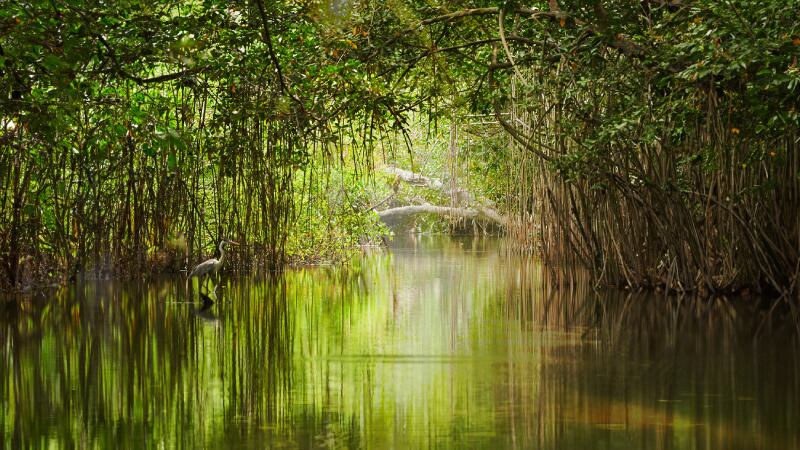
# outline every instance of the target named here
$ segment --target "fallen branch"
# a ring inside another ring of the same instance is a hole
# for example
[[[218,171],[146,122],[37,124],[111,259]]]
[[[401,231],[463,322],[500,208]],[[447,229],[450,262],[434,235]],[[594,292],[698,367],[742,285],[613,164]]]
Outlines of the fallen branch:
[[[388,174],[397,176],[401,180],[414,186],[423,187],[427,187],[436,190],[442,190],[444,187],[444,183],[440,180],[428,177],[406,170],[391,166],[384,168],[384,172]]]
[[[392,208],[378,212],[379,216],[384,222],[395,223],[403,221],[420,214],[433,214],[442,216],[471,219],[481,218],[498,224],[504,227],[505,223],[502,217],[495,211],[488,208],[463,208],[439,206],[427,204],[415,205]]]
[[[381,219],[388,224],[399,222],[415,215],[424,213],[450,217],[472,219],[479,218],[493,222],[504,227],[506,222],[505,218],[494,209],[488,206],[491,202],[481,198],[477,198],[465,189],[448,189],[445,183],[438,179],[429,177],[410,171],[391,166],[384,168],[385,173],[395,176],[400,180],[412,186],[431,189],[451,197],[458,198],[457,202],[467,206],[459,207],[438,206],[425,203],[418,205],[414,205],[397,207],[378,212]]]

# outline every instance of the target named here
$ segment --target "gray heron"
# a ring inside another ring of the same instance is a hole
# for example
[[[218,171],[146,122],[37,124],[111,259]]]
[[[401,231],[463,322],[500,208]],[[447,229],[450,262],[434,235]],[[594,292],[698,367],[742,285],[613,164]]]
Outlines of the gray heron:
[[[201,279],[200,287],[203,287],[203,282],[207,281],[206,277],[210,274],[218,272],[225,262],[226,254],[226,245],[238,245],[238,243],[224,238],[219,245],[220,256],[219,259],[215,258],[211,258],[197,265],[191,272],[187,278],[190,279],[195,276]]]

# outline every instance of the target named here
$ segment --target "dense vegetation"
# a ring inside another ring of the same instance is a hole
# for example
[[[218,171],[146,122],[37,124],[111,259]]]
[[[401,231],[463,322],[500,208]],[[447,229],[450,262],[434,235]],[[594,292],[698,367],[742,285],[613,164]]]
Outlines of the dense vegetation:
[[[0,14],[3,128],[0,161],[3,183],[0,211],[5,284],[18,285],[20,278],[71,277],[84,272],[140,272],[147,269],[177,269],[225,236],[242,242],[238,258],[249,265],[279,266],[290,252],[294,258],[326,257],[315,253],[369,227],[369,216],[354,224],[351,200],[328,194],[331,154],[342,155],[346,140],[350,158],[337,166],[339,178],[359,178],[352,173],[367,166],[371,155],[357,137],[368,138],[364,131],[349,128],[356,123],[385,123],[374,118],[384,111],[360,101],[373,87],[353,61],[335,57],[343,43],[326,37],[324,19],[292,3],[252,2],[246,7],[220,2],[41,2],[5,3]]]
[[[7,3],[0,10],[0,65],[2,69],[0,241],[3,245],[4,285],[19,285],[21,277],[70,276],[88,271],[182,267],[223,235],[246,243],[239,260],[246,265],[278,266],[288,260],[327,257],[378,231],[371,209],[386,194],[367,188],[377,155],[392,161],[408,144],[412,171],[421,140],[461,125],[483,124],[459,157],[476,163],[451,164],[447,177],[459,168],[506,212],[508,232],[520,248],[537,250],[557,268],[587,266],[599,282],[702,292],[731,292],[748,289],[793,296],[800,290],[800,157],[798,153],[800,75],[797,0],[694,0],[486,2],[444,1],[242,2],[194,1],[175,4],[128,1],[108,3],[87,0]],[[410,133],[410,113],[427,118],[426,133]]]

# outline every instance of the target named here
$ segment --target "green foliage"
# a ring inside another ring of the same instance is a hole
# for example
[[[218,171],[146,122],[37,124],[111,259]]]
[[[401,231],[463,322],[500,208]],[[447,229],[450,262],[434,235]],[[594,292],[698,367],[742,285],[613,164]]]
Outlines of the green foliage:
[[[119,2],[45,0],[2,4],[0,8],[0,182],[0,243],[5,247],[3,280],[15,284],[22,272],[78,273],[91,269],[141,268],[161,251],[165,267],[180,268],[224,235],[246,242],[241,263],[281,264],[292,254],[302,261],[347,252],[360,236],[374,236],[381,230],[363,209],[382,189],[368,183],[377,149],[397,145],[396,135],[412,151],[389,156],[411,169],[447,180],[454,166],[462,186],[530,216],[538,203],[519,194],[535,173],[555,176],[574,190],[563,201],[598,206],[615,194],[633,202],[676,202],[678,210],[698,211],[700,194],[755,203],[726,205],[751,226],[766,200],[777,219],[761,232],[784,227],[797,194],[787,186],[798,179],[795,143],[800,121],[800,38],[796,1],[644,1],[429,2],[416,0],[325,2],[195,0],[177,3],[126,0]],[[463,127],[476,115],[496,123],[473,132],[455,167],[448,152],[421,145],[430,136],[444,137],[454,124]],[[607,237],[616,232],[581,229],[584,223],[599,223],[596,212],[569,204],[564,211],[587,244],[579,250],[588,261],[610,253],[591,232]],[[186,239],[189,255],[168,249],[168,241]],[[424,139],[415,127],[422,116],[431,130]],[[724,176],[727,191],[704,184]],[[775,249],[759,253],[764,270]],[[704,236],[715,239],[718,224],[709,224]],[[769,248],[792,248],[792,237],[782,244],[767,243]],[[701,217],[686,217],[676,227],[698,222]],[[641,219],[641,223],[662,224],[663,217]],[[665,242],[660,257],[676,250]]]
[[[314,183],[301,180],[308,185],[306,190],[299,186],[295,188],[303,193],[299,206],[301,210],[287,240],[287,253],[290,260],[297,263],[340,262],[350,259],[358,250],[360,245],[381,243],[380,237],[390,233],[371,209],[370,185],[350,169],[336,169],[327,174],[324,180]]]
[[[0,120],[0,173],[2,177],[0,243],[11,250],[3,256],[3,282],[17,284],[23,274],[34,280],[42,273],[70,277],[85,271],[143,270],[147,265],[175,270],[192,262],[224,235],[247,243],[241,262],[279,264],[286,260],[286,243],[299,224],[317,219],[318,210],[297,207],[308,199],[293,187],[304,179],[316,185],[327,177],[334,161],[340,161],[343,169],[363,174],[371,157],[365,150],[347,161],[335,155],[349,150],[344,141],[371,136],[392,125],[382,79],[349,54],[354,42],[342,39],[336,27],[322,18],[326,5],[253,1],[241,4],[209,0],[171,3],[131,0],[107,3],[87,0],[4,3],[0,10]],[[373,234],[362,213],[310,232]],[[293,239],[291,255],[316,253],[313,241]],[[170,248],[170,239],[188,238],[188,254]],[[356,240],[330,237],[339,251]],[[352,214],[339,207],[334,217]],[[326,212],[336,208],[316,202]]]
[[[797,1],[696,1],[644,2],[560,0],[525,4],[514,2],[404,2],[405,8],[371,9],[373,2],[362,3],[360,23],[373,25],[389,38],[372,43],[374,51],[357,56],[366,60],[377,51],[380,65],[396,93],[415,92],[418,106],[437,121],[468,110],[491,113],[516,142],[509,163],[492,178],[509,180],[509,203],[527,229],[516,236],[527,243],[529,234],[540,232],[542,246],[572,262],[579,261],[613,283],[667,286],[671,289],[734,290],[744,285],[763,287],[784,294],[795,285],[798,229],[797,154],[800,39]]]

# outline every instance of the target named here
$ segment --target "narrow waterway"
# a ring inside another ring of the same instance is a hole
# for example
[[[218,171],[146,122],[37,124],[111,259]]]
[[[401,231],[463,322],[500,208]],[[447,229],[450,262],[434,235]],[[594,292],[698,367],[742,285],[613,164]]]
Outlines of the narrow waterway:
[[[89,283],[42,294],[0,299],[0,440],[6,448],[424,448],[707,449],[800,448],[800,355],[797,326],[785,308],[758,308],[755,301],[690,301],[654,294],[596,293],[586,283],[555,283],[537,261],[508,254],[497,239],[424,237],[370,252],[346,266],[295,269],[275,278],[223,278],[213,305],[203,307],[193,286],[178,278],[138,283]]]

